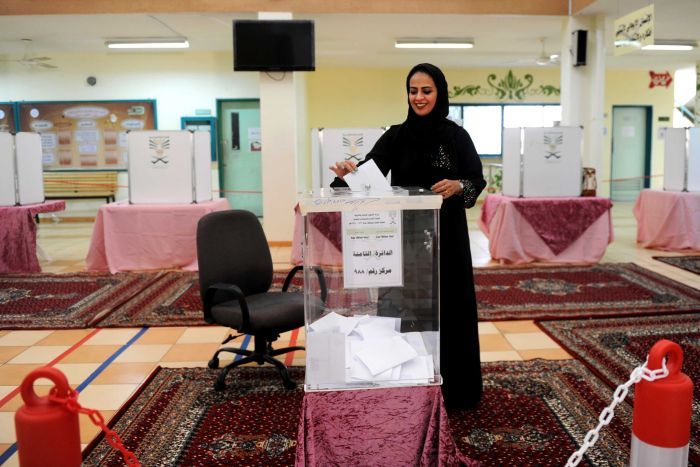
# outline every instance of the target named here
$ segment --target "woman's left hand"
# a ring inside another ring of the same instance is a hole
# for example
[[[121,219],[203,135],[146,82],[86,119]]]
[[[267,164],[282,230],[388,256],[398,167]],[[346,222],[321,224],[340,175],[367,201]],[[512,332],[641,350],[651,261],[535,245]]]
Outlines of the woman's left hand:
[[[443,179],[432,186],[431,189],[432,191],[441,195],[445,199],[462,192],[461,185],[458,180]]]

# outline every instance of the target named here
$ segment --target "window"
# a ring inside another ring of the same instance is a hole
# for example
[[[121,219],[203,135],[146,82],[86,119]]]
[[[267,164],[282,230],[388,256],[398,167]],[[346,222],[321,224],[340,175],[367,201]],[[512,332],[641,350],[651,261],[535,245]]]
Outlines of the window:
[[[465,106],[463,110],[463,117],[464,121],[463,126],[470,134],[479,154],[497,154],[501,152],[502,129],[502,106]]]
[[[469,133],[480,155],[486,157],[500,157],[502,153],[502,140],[503,128],[520,127],[551,127],[559,124],[561,120],[561,106],[557,104],[534,105],[528,104],[479,104],[475,105],[451,105],[449,111],[449,118],[463,126]]]

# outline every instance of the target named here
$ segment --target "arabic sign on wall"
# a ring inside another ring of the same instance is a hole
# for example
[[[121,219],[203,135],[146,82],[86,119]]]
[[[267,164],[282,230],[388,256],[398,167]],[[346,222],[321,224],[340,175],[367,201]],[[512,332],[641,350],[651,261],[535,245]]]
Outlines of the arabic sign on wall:
[[[633,12],[614,21],[614,55],[621,55],[635,51],[646,45],[650,45],[654,43],[654,5],[652,4]]]

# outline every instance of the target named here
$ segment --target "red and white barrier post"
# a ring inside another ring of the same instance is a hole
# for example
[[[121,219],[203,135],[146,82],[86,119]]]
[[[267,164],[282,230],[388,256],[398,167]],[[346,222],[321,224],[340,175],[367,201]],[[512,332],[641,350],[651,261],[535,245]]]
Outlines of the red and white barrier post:
[[[643,379],[636,384],[634,394],[634,401],[630,467],[686,467],[688,463],[692,402],[693,398],[693,383],[687,375],[681,372],[683,352],[680,346],[674,342],[665,339],[657,342],[650,351],[646,367],[651,370],[662,368],[664,357],[668,357],[666,363],[668,376],[651,381]]]
[[[66,376],[59,370],[53,367],[40,367],[29,373],[22,382],[20,389],[24,405],[15,413],[15,426],[20,467],[80,467],[82,460],[78,413],[84,413],[96,425],[104,431],[108,444],[120,451],[126,464],[131,467],[140,467],[140,463],[134,454],[125,447],[118,434],[105,425],[103,416],[96,410],[82,407],[77,401],[78,393],[69,386]],[[34,390],[34,382],[40,378],[47,378],[55,384],[48,396],[39,397]]]

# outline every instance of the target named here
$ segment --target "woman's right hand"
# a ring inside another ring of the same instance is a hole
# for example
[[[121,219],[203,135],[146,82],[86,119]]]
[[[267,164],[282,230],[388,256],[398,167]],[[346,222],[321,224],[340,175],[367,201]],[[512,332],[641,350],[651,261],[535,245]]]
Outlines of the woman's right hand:
[[[336,162],[335,165],[329,167],[336,175],[338,178],[343,179],[343,177],[349,173],[355,172],[357,169],[357,164],[353,161],[347,160]]]

